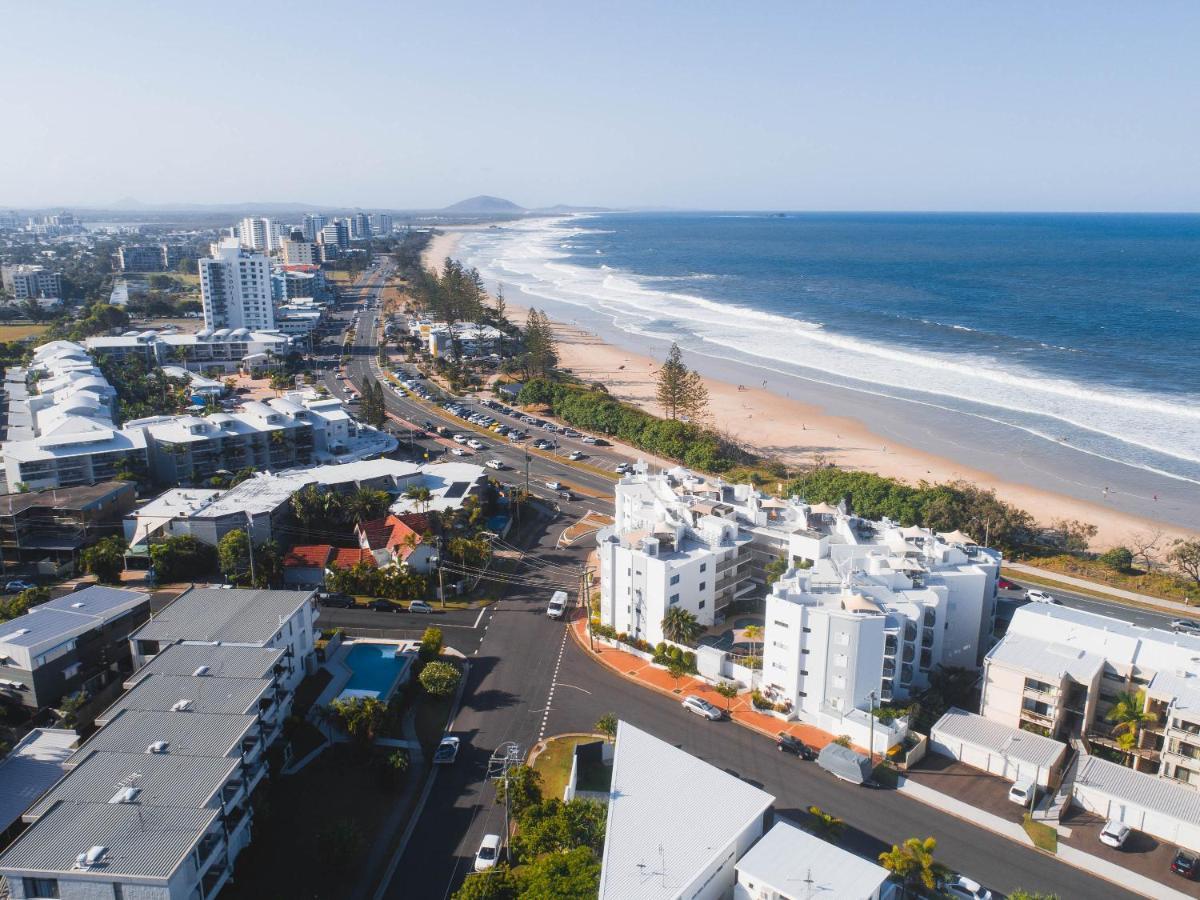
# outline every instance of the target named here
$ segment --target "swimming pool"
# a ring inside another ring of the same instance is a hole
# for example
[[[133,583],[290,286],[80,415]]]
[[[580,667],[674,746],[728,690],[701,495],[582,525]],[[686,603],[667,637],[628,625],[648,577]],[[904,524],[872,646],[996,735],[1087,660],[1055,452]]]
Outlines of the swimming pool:
[[[344,661],[352,674],[342,691],[373,692],[380,700],[387,700],[410,663],[410,656],[397,654],[398,647],[393,644],[361,643],[356,642],[350,648]]]

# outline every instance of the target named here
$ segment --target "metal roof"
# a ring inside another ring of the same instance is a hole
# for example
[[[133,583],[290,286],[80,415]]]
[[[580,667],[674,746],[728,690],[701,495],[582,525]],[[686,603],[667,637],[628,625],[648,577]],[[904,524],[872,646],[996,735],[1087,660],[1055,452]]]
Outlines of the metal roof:
[[[78,737],[74,731],[57,729],[34,729],[22,739],[0,763],[0,830],[6,829],[21,817],[22,813],[63,775],[63,762],[73,753],[72,749]]]
[[[235,715],[257,715],[259,702],[273,688],[274,680],[182,675],[151,675],[143,679],[96,718],[96,724],[104,725],[124,710],[159,711],[172,711],[179,703],[189,703],[186,712]]]
[[[1081,786],[1100,791],[1128,804],[1142,807],[1193,824],[1200,821],[1200,791],[1169,779],[1137,771],[1092,755],[1080,759],[1075,780],[1076,789]]]
[[[60,802],[33,825],[0,857],[0,870],[33,873],[61,873],[86,878],[86,870],[75,870],[76,857],[94,847],[106,847],[108,852],[93,872],[107,882],[122,876],[167,880],[218,818],[219,810],[116,804],[95,804]]]
[[[618,724],[599,895],[602,900],[650,900],[675,898],[714,858],[773,804],[775,797],[623,721]]]
[[[766,886],[785,897],[799,897],[804,894],[806,882],[811,879],[812,894],[843,900],[866,900],[874,897],[890,876],[886,869],[805,832],[787,821],[780,820],[735,864],[738,874],[753,882],[756,888]]]
[[[158,754],[107,752],[85,753],[73,769],[25,812],[24,819],[30,823],[46,814],[55,803],[62,800],[78,803],[108,803],[122,787],[138,786],[137,803],[142,805],[204,808],[233,777],[241,764],[240,760],[228,757],[177,756]]]
[[[931,730],[931,736],[941,736],[975,745],[1014,761],[1047,769],[1054,765],[1066,750],[1066,745],[1059,741],[1021,729],[1008,726],[976,714],[953,707],[938,720]]]
[[[207,675],[216,678],[239,678],[256,679],[273,677],[275,666],[281,663],[286,651],[281,648],[271,648],[185,644],[174,644],[165,648],[125,681],[125,688],[132,688],[137,682],[150,675],[194,675],[200,667],[207,667]]]
[[[120,713],[83,745],[82,751],[112,751],[144,754],[151,743],[167,741],[169,754],[217,757],[240,756],[240,742],[257,729],[258,717],[247,715],[230,715],[189,712],[156,712],[125,710]]]
[[[31,657],[64,641],[106,623],[127,613],[141,604],[149,604],[149,595],[145,592],[94,586],[38,605],[25,614],[0,624],[0,648],[4,645],[27,648]]]
[[[315,591],[296,591],[198,588],[187,591],[159,613],[131,637],[136,640],[224,642],[238,644],[262,645],[271,642],[283,623],[310,601]]]
[[[989,662],[1006,666],[1022,672],[1051,680],[1057,684],[1065,675],[1082,684],[1090,684],[1098,670],[1102,669],[1106,661],[1104,656],[1081,647],[1048,641],[1035,637],[1010,632],[988,652],[986,658]]]

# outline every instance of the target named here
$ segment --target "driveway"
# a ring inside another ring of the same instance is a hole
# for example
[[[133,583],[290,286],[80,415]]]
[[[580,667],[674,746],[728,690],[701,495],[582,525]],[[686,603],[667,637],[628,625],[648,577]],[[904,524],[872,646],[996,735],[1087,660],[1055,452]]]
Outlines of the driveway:
[[[1177,848],[1144,832],[1133,831],[1124,847],[1120,849],[1110,847],[1099,840],[1099,834],[1105,823],[1103,818],[1073,807],[1063,817],[1061,824],[1071,831],[1065,838],[1060,832],[1060,840],[1083,852],[1091,854],[1165,884],[1189,896],[1200,898],[1200,882],[1189,881],[1171,872],[1170,865]]]

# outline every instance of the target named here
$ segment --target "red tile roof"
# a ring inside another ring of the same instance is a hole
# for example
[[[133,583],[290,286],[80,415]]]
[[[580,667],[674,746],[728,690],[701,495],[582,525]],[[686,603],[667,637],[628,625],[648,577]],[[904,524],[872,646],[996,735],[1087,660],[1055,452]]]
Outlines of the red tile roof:
[[[335,565],[340,569],[348,569],[362,561],[372,567],[376,567],[376,561],[370,550],[355,548],[333,548],[335,552],[330,564]]]
[[[419,534],[424,534],[430,531],[430,523],[428,515],[425,513],[411,512],[398,515],[395,517]]]
[[[395,515],[389,515],[385,518],[367,522],[360,526],[359,531],[360,536],[365,538],[367,545],[370,549],[385,549],[403,558],[409,554],[408,546],[420,544],[422,539],[421,534],[415,530]]]
[[[301,567],[324,568],[335,548],[327,544],[319,544],[315,545],[298,545],[293,547],[285,557],[283,563],[284,567]]]

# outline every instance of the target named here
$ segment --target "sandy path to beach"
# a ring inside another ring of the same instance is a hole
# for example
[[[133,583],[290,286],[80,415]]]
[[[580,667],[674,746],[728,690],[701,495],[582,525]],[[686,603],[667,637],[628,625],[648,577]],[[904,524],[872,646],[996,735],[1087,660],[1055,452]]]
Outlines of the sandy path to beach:
[[[706,377],[709,394],[709,425],[757,452],[799,466],[811,463],[818,455],[842,467],[869,471],[913,483],[964,480],[995,490],[1000,497],[1032,513],[1039,522],[1048,523],[1056,519],[1076,519],[1095,524],[1099,530],[1093,545],[1101,548],[1129,542],[1130,535],[1163,529],[1168,535],[1185,536],[1178,528],[1078,499],[995,477],[991,474],[909,446],[896,445],[874,434],[857,419],[832,415],[818,407],[777,395],[759,385],[736,385]],[[554,322],[561,365],[586,382],[602,382],[613,396],[656,413],[654,381],[659,361],[607,343],[602,337],[572,325]],[[454,257],[461,230],[435,235],[425,253],[426,265],[438,268],[447,256]],[[522,324],[528,311],[506,299],[510,319]],[[972,535],[982,542],[984,535]]]

